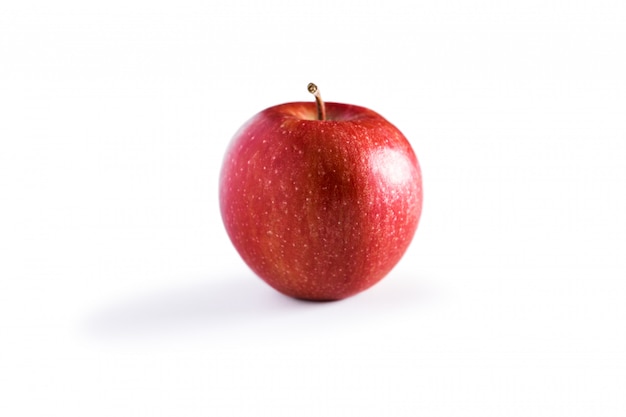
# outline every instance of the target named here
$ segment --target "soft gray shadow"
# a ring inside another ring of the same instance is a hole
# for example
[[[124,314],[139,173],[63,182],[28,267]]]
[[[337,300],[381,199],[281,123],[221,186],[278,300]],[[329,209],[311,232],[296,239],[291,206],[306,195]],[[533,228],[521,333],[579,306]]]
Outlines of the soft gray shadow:
[[[312,302],[293,299],[278,293],[262,282],[252,282],[258,278],[247,276],[216,280],[208,279],[183,286],[147,293],[143,293],[98,309],[82,323],[81,332],[85,337],[100,339],[141,338],[148,336],[158,337],[191,331],[195,334],[218,329],[232,329],[234,325],[255,326],[285,318],[292,320],[299,316],[305,323],[318,313],[327,317],[323,312],[331,308],[334,322],[348,316],[365,317],[421,304],[432,296],[432,291],[409,279],[379,284],[375,288],[348,299],[336,302]]]
[[[86,336],[109,338],[176,332],[200,325],[205,328],[231,324],[235,321],[253,317],[258,318],[266,318],[279,315],[283,312],[311,304],[281,295],[270,288],[266,288],[265,284],[252,282],[254,277],[233,278],[214,281],[198,282],[179,287],[141,294],[100,308],[85,320],[81,329]]]

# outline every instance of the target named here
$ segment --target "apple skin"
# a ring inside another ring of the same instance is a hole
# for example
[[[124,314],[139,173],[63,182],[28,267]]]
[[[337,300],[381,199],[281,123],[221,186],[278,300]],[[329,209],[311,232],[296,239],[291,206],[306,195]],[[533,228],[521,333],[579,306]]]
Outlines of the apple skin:
[[[397,128],[378,114],[364,107],[326,102],[326,120],[317,120],[316,104],[312,102],[296,102],[271,107],[254,116],[234,136],[226,152],[220,176],[219,194],[221,214],[228,235],[242,258],[254,272],[276,290],[294,298],[312,300],[339,300],[363,291],[380,281],[399,261],[407,249],[416,231],[422,208],[422,179],[419,163],[408,141]]]

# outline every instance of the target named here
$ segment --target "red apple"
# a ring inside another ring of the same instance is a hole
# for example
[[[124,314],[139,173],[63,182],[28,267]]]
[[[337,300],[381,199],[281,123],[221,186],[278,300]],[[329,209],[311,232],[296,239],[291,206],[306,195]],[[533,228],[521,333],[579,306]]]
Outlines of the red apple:
[[[226,153],[220,177],[220,205],[222,217],[229,237],[242,258],[254,272],[276,290],[296,298],[314,300],[336,300],[345,298],[367,289],[382,279],[399,261],[408,247],[416,230],[422,209],[422,187],[420,167],[410,144],[397,128],[377,113],[366,108],[347,104],[323,103],[315,85],[309,84],[309,91],[316,95],[317,104],[312,102],[287,103],[269,108],[257,114],[236,133]]]

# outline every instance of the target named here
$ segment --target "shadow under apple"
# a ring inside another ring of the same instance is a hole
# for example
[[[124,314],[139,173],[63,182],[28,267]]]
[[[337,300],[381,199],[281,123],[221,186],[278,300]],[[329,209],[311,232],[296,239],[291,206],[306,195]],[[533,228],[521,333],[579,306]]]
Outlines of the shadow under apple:
[[[389,278],[389,282],[381,282],[374,288],[347,299],[335,302],[314,302],[295,299],[282,295],[252,276],[201,280],[182,286],[150,292],[115,302],[92,313],[84,322],[81,330],[84,336],[103,340],[171,336],[182,333],[213,334],[247,326],[256,331],[265,326],[275,325],[280,322],[308,324],[327,320],[329,325],[336,325],[350,316],[358,320],[367,320],[368,316],[384,314],[399,309],[419,305],[432,293],[414,279],[398,277]]]

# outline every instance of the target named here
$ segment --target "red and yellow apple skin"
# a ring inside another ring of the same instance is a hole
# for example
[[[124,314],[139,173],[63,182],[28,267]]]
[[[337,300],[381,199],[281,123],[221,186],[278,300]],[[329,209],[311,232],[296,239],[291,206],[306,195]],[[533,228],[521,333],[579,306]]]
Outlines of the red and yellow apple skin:
[[[418,161],[409,143],[399,130],[377,113],[362,107],[336,103],[326,103],[326,120],[318,120],[315,103],[300,102],[278,105],[258,113],[237,132],[230,144],[224,159],[220,179],[219,195],[222,218],[231,241],[243,259],[254,272],[276,290],[295,298],[313,300],[339,300],[363,291],[380,281],[399,261],[407,249],[417,229],[422,207],[422,179]]]

